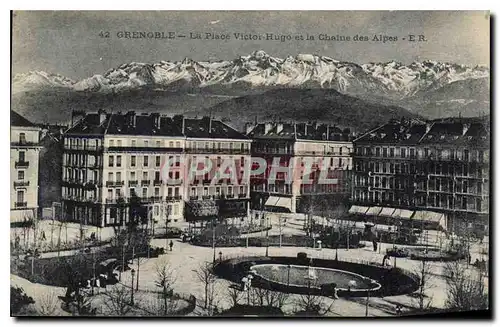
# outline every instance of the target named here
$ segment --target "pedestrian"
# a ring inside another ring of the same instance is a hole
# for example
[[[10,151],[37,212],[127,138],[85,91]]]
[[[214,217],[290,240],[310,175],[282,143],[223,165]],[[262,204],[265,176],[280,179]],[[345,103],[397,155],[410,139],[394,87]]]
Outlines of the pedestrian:
[[[173,241],[171,240],[169,244],[170,250],[171,251],[172,251],[173,245]]]
[[[97,288],[97,294],[99,294],[100,288],[100,278],[96,278],[95,283],[95,284]]]

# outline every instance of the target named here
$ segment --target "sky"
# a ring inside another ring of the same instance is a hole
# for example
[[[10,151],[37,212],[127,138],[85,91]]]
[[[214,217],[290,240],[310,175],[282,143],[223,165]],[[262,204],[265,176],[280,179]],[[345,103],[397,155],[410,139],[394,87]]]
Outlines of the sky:
[[[270,55],[283,58],[290,55],[294,56],[300,53],[311,53],[327,56],[335,59],[359,63],[396,61],[408,64],[414,61],[432,60],[470,65],[490,65],[490,37],[489,14],[485,11],[330,11],[269,11],[235,12],[207,11],[203,12],[159,11],[77,11],[15,11],[12,20],[12,70],[14,74],[37,70],[60,74],[75,80],[103,73],[124,63],[139,62],[180,61],[187,57],[199,61],[231,60],[258,50],[263,50]],[[119,32],[173,32],[187,36],[191,33],[229,34],[230,40],[166,39],[134,39],[118,38]],[[292,40],[283,42],[274,40],[236,40],[233,33],[264,35],[269,32],[278,35],[291,35]],[[351,36],[351,41],[318,40],[318,34]],[[372,40],[374,35],[398,36],[398,41],[385,43]],[[426,42],[409,42],[409,34],[425,36]],[[315,40],[294,40],[295,35],[301,35],[305,38],[307,34],[315,36]],[[355,35],[367,36],[371,41],[353,41]],[[109,32],[109,38],[101,37],[105,32]]]

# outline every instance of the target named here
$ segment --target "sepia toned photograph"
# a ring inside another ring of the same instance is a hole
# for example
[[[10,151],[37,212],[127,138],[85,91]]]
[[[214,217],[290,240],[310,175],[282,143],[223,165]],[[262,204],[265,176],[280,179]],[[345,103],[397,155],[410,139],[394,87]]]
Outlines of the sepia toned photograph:
[[[491,318],[490,293],[491,120],[490,97],[490,11],[11,11],[10,182],[10,313],[11,317],[229,318],[240,317],[381,318],[456,317]]]

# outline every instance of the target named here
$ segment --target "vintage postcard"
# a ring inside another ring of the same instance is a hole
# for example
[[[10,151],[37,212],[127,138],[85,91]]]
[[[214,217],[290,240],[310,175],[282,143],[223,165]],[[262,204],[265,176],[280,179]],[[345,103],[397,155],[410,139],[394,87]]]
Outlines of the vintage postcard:
[[[489,285],[490,271],[490,12],[483,11],[12,11],[12,46],[10,170],[11,316],[174,317],[349,317],[466,316],[491,317]]]

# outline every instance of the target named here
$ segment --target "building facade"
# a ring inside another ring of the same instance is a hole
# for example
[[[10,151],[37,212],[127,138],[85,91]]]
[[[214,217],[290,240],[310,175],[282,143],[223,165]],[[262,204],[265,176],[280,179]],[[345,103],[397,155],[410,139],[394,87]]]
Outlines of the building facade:
[[[215,200],[223,197],[243,200],[243,209],[246,215],[248,204],[248,187],[243,189],[245,196],[240,195],[241,185],[248,185],[248,181],[242,181],[236,185],[226,183],[209,185],[206,180],[198,178],[190,178],[191,163],[200,157],[207,157],[214,162],[220,159],[222,154],[232,157],[237,151],[230,148],[244,142],[244,147],[249,154],[250,141],[243,135],[219,121],[208,118],[196,119],[187,119],[182,116],[167,117],[156,113],[138,115],[134,112],[112,114],[101,111],[86,116],[65,133],[63,164],[65,168],[63,174],[63,194],[66,219],[101,226],[114,226],[127,224],[131,220],[164,226],[170,223],[184,222],[186,218],[193,221],[207,219],[200,215],[193,215],[191,211],[186,209],[186,205],[207,206],[203,201]],[[218,210],[227,206],[226,201],[214,203]]]
[[[392,121],[361,136],[354,141],[354,168],[352,201],[356,204],[384,206],[412,210],[427,210],[444,214],[446,220],[445,225],[449,231],[458,232],[469,229],[487,231],[489,212],[489,145],[490,136],[488,123],[481,119],[458,119],[442,119],[429,122],[413,121]]]
[[[11,167],[11,223],[21,223],[31,221],[37,218],[38,214],[38,191],[39,169],[39,158],[41,146],[39,142],[41,129],[14,111],[11,111],[11,141],[10,145]]]
[[[265,159],[267,170],[261,174],[251,176],[252,206],[255,209],[263,208],[281,210],[294,213],[299,212],[303,213],[310,212],[315,207],[327,205],[333,206],[346,202],[349,199],[352,163],[351,153],[353,148],[349,129],[342,130],[334,126],[305,123],[262,123],[260,124],[247,124],[247,135],[253,139],[252,150],[252,156]]]

